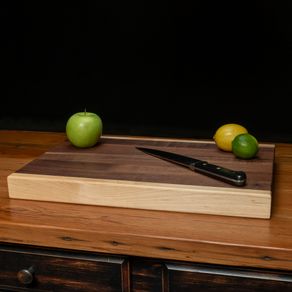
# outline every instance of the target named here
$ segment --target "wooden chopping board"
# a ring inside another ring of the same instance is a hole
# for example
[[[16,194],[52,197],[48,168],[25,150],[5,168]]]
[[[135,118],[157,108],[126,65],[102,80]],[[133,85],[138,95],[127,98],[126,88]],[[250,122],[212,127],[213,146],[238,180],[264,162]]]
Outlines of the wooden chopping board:
[[[261,144],[258,156],[251,160],[242,160],[234,157],[232,153],[220,151],[213,141],[201,141],[114,137],[102,137],[100,143],[94,147],[87,149],[77,149],[68,142],[62,144],[45,153],[8,177],[9,198],[84,204],[131,208],[224,215],[233,216],[261,218],[270,218],[271,212],[272,181],[273,177],[274,154],[275,144]],[[135,146],[141,146],[169,151],[207,161],[230,169],[246,171],[247,177],[247,184],[242,187],[236,187],[201,174],[197,173],[146,154],[136,149]]]

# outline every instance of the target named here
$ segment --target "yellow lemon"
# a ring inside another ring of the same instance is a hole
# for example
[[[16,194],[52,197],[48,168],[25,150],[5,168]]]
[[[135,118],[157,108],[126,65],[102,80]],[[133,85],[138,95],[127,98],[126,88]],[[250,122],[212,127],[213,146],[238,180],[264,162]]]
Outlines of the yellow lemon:
[[[214,140],[218,148],[222,150],[231,152],[232,150],[232,142],[234,138],[240,134],[247,133],[248,133],[247,129],[241,125],[233,123],[228,123],[230,124],[225,124],[218,128],[213,137]]]
[[[236,136],[232,142],[232,151],[236,157],[238,157],[244,159],[250,159],[256,156],[257,153],[259,149],[258,142],[256,138],[252,135],[248,133],[244,133],[237,136]]]

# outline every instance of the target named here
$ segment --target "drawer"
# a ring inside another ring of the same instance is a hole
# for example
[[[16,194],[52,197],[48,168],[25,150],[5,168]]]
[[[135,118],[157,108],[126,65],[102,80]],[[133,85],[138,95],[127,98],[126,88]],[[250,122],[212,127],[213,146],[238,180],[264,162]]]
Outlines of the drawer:
[[[288,291],[292,291],[292,274],[279,271],[280,272],[254,270],[250,269],[242,269],[230,267],[199,265],[166,264],[165,286],[169,292],[185,292],[202,291],[206,292],[210,291],[239,292],[270,292],[279,291],[283,292]]]
[[[16,291],[46,291],[87,291],[104,291],[108,292],[115,291],[128,291],[129,283],[129,267],[128,260],[122,257],[108,256],[92,254],[55,251],[38,250],[25,248],[21,249],[9,247],[0,247],[0,291],[12,289]]]

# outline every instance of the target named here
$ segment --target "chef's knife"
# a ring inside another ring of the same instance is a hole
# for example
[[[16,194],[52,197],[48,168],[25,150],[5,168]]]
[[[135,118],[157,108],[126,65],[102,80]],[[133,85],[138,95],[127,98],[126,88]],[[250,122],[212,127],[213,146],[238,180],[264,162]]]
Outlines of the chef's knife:
[[[135,147],[139,150],[145,153],[156,157],[170,162],[176,164],[186,167],[192,170],[192,171],[196,171],[228,183],[234,185],[238,186],[242,186],[246,184],[246,173],[242,171],[237,171],[225,168],[217,165],[211,164],[206,161],[201,160],[189,157],[174,153],[155,149],[140,147]]]

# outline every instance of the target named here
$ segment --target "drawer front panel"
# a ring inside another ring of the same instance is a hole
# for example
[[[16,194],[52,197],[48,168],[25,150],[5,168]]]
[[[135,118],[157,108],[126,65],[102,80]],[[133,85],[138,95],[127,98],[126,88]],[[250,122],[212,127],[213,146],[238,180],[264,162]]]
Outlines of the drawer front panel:
[[[29,251],[2,249],[0,248],[0,287],[7,287],[29,288],[35,291],[101,291],[128,291],[128,277],[128,261],[121,257],[112,257],[93,255],[83,255],[71,253],[42,252],[27,252]]]
[[[165,286],[169,292],[185,292],[202,291],[206,292],[210,291],[239,292],[251,292],[249,291],[257,292],[292,291],[292,275],[288,273],[284,273],[263,272],[252,270],[220,267],[192,265],[166,264],[166,269]]]

